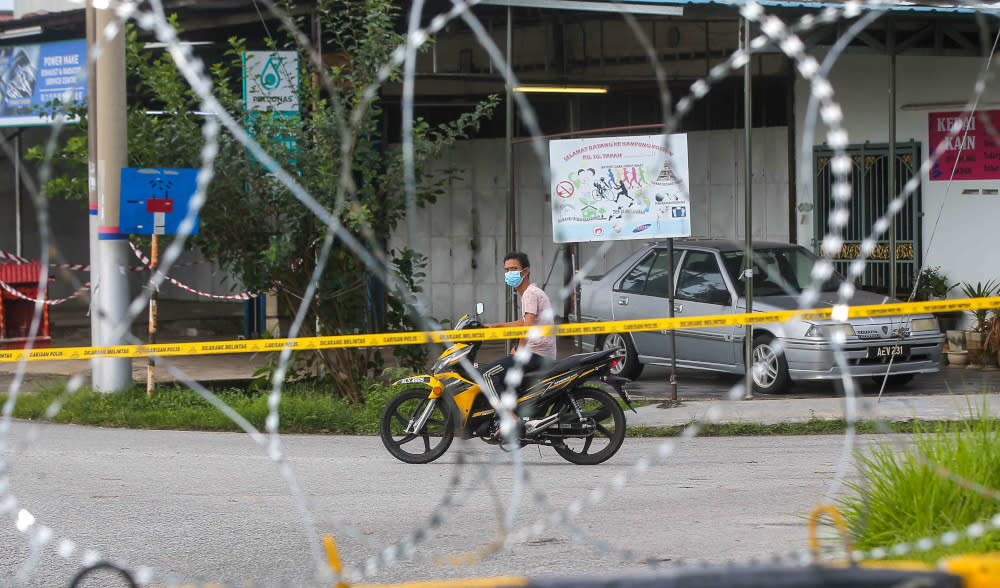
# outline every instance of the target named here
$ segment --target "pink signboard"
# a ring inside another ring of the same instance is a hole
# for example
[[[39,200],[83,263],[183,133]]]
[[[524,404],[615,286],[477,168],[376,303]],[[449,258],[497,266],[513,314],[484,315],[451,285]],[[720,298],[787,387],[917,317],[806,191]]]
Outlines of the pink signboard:
[[[978,111],[973,115],[967,112],[938,112],[929,114],[929,150],[933,153],[942,141],[946,142],[940,151],[937,159],[929,173],[930,181],[967,180],[1000,180],[1000,145],[991,133],[996,134],[1000,120],[1000,110]],[[962,127],[954,136],[949,136],[949,132],[957,124]]]

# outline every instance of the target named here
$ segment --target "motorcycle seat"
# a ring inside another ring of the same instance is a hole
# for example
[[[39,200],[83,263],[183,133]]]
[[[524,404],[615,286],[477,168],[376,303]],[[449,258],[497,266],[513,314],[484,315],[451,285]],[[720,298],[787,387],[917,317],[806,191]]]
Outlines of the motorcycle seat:
[[[560,360],[542,369],[526,373],[519,390],[525,389],[540,381],[550,378],[584,365],[591,364],[596,364],[606,360],[613,350],[603,350],[594,352],[575,354]]]

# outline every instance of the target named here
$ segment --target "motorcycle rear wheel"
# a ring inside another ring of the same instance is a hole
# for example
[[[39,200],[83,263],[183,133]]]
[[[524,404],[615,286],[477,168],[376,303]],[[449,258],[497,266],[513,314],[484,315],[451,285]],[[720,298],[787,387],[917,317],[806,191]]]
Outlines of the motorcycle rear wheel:
[[[603,462],[610,458],[620,449],[626,434],[626,424],[624,411],[613,396],[614,388],[602,382],[590,382],[571,390],[553,406],[553,414],[557,412],[566,414],[559,420],[566,424],[567,418],[575,424],[579,423],[577,413],[578,407],[584,418],[584,425],[592,421],[594,425],[593,434],[588,436],[564,438],[556,442],[553,446],[557,453],[569,462],[580,465],[595,465]]]
[[[406,463],[417,464],[431,463],[445,453],[453,441],[455,429],[455,424],[450,417],[445,398],[438,398],[429,419],[421,430],[415,433],[409,433],[405,431],[410,422],[419,418],[431,400],[428,396],[430,392],[427,388],[415,388],[404,390],[390,400],[385,407],[380,418],[380,437],[387,450],[396,458]]]

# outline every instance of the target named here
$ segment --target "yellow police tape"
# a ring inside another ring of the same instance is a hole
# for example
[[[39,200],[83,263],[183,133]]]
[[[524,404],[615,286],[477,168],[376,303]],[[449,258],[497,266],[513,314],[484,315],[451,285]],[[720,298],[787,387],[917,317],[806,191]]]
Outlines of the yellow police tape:
[[[561,324],[552,326],[516,327],[395,333],[364,334],[283,339],[238,340],[209,342],[38,349],[27,353],[23,350],[0,350],[0,362],[90,359],[94,357],[115,357],[176,356],[280,351],[287,346],[295,350],[421,344],[433,342],[458,342],[515,339],[529,334],[567,336],[602,334],[617,332],[681,329],[784,322],[795,319],[820,320],[890,316],[908,314],[1000,308],[1000,296],[936,301],[799,310],[665,318]]]

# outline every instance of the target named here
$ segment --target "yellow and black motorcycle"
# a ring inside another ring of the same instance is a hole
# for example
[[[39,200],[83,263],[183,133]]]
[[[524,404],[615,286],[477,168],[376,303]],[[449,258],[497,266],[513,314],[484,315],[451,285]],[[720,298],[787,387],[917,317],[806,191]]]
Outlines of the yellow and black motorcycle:
[[[622,385],[628,380],[611,375],[610,370],[624,358],[619,348],[591,353],[576,354],[558,361],[540,371],[526,373],[518,390],[517,413],[520,419],[518,434],[520,446],[531,444],[551,446],[565,459],[575,464],[598,464],[612,457],[622,445],[626,432],[625,414],[615,395],[633,410],[631,399]],[[433,365],[430,375],[422,375],[399,380],[396,385],[409,385],[386,404],[380,419],[380,436],[385,446],[393,456],[407,463],[429,463],[444,454],[451,444],[457,429],[465,439],[477,437],[491,443],[505,443],[497,433],[496,411],[476,381],[484,382],[474,363],[480,342],[454,344],[446,349]],[[478,319],[465,315],[456,323],[455,330],[484,328]]]

